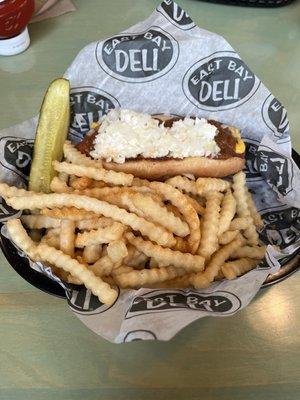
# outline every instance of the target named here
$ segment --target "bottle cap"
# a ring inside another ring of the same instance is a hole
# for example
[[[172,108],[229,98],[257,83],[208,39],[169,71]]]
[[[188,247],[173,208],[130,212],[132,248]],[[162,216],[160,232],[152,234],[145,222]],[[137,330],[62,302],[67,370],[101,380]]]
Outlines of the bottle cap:
[[[9,56],[18,54],[24,51],[28,48],[30,43],[30,39],[27,27],[25,27],[25,29],[19,34],[18,35],[11,38],[0,38],[0,56]]]

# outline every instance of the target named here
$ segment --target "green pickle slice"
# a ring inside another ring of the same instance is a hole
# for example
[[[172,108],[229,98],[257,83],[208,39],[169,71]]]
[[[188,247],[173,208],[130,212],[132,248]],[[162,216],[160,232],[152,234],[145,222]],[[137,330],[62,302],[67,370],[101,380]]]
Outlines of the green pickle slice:
[[[50,193],[50,183],[56,173],[51,163],[55,160],[61,161],[63,154],[63,145],[66,139],[69,127],[70,115],[70,85],[68,80],[60,78],[53,81],[48,88],[43,101],[40,113],[36,135],[34,146],[32,162],[29,179],[29,190],[46,193]]]

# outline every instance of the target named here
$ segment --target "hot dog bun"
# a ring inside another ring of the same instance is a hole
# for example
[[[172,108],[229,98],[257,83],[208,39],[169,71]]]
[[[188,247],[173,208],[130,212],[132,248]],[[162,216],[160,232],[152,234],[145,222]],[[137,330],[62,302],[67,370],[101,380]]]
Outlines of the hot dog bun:
[[[102,161],[104,168],[121,172],[130,173],[138,177],[148,179],[158,179],[160,178],[186,174],[191,174],[197,177],[224,177],[238,172],[242,170],[245,164],[245,160],[238,157],[231,157],[227,159],[212,159],[204,157],[189,157],[182,159],[164,159],[160,160],[150,159],[143,159],[129,160],[122,164]]]

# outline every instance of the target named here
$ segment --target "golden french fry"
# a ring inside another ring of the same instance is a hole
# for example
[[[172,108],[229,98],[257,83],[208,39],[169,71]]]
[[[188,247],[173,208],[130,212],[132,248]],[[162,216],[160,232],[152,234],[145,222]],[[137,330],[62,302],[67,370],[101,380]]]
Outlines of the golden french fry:
[[[7,230],[11,238],[15,244],[31,258],[34,260],[38,259],[37,258],[37,246],[35,242],[29,237],[26,231],[23,227],[21,222],[20,219],[11,219],[6,222],[6,224]]]
[[[112,272],[111,271],[113,277],[118,275],[134,271],[135,270],[131,267],[127,266],[120,266],[120,267],[113,269]]]
[[[223,264],[221,268],[223,274],[226,279],[231,280],[241,275],[242,275],[256,267],[259,261],[255,259],[247,258],[241,258],[234,261],[229,261]]]
[[[191,275],[187,274],[182,276],[181,276],[168,280],[151,284],[147,284],[147,287],[152,288],[171,288],[182,289],[186,288],[191,287],[190,279]]]
[[[247,201],[250,214],[254,222],[255,226],[261,229],[264,227],[264,223],[257,209],[254,201],[251,194],[248,191],[247,196]]]
[[[197,213],[185,196],[178,190],[174,188],[167,184],[160,182],[152,182],[148,184],[150,188],[155,191],[162,195],[165,201],[170,201],[180,212],[183,216],[188,225],[190,230],[190,234],[187,239],[190,247],[190,251],[193,255],[197,251],[200,241],[200,222]],[[162,243],[156,243],[163,245]]]
[[[84,165],[73,164],[71,163],[54,161],[53,164],[55,170],[59,172],[64,172],[75,175],[81,177],[88,177],[93,179],[110,183],[117,185],[131,185],[133,180],[133,175],[129,174],[126,174],[122,172],[115,172],[115,171],[96,168]]]
[[[236,230],[232,231],[228,231],[223,233],[219,238],[219,244],[224,245],[228,244],[229,243],[236,238],[236,237],[239,233],[239,230]]]
[[[61,181],[66,183],[67,184],[69,179],[69,175],[65,173],[62,172],[58,174],[58,179]]]
[[[86,246],[101,244],[106,243],[120,239],[127,227],[115,221],[112,225],[105,228],[99,228],[95,230],[85,231],[82,233],[78,233],[75,242],[75,247],[82,248]]]
[[[107,254],[114,263],[116,263],[122,261],[128,255],[128,251],[125,243],[124,240],[118,240],[111,242],[107,247]]]
[[[108,255],[103,255],[100,259],[93,264],[89,266],[89,270],[90,270],[97,276],[107,276],[111,274],[113,269],[118,268],[121,264],[121,262],[114,263]]]
[[[229,182],[222,179],[216,178],[199,178],[196,180],[197,194],[201,195],[201,196],[213,191],[223,192],[229,189],[230,188],[230,184]]]
[[[37,246],[28,236],[19,219],[12,219],[7,222],[7,229],[13,241],[34,260],[49,263],[70,273],[74,276],[82,281],[86,287],[90,289],[94,295],[98,296],[100,301],[106,304],[112,304],[115,300],[117,296],[117,292],[87,269],[76,260],[65,254],[61,251],[42,243]]]
[[[250,223],[249,227],[244,232],[245,236],[248,240],[251,245],[257,245],[259,240],[250,212],[247,200],[247,194],[246,181],[245,172],[241,171],[233,176],[233,184],[234,196],[236,200],[237,206],[237,215],[240,217],[245,217],[249,219]]]
[[[100,181],[92,180],[91,184],[91,188],[102,188],[107,186],[107,183],[102,181]]]
[[[102,164],[101,160],[94,160],[87,156],[83,154],[72,145],[70,141],[65,141],[63,149],[66,160],[71,163],[89,166],[96,168],[102,169]]]
[[[205,212],[205,208],[195,199],[191,197],[186,194],[185,195],[185,196],[188,200],[193,208],[194,208],[197,213],[198,214],[202,216]]]
[[[136,249],[135,247],[130,244],[128,244],[127,247],[128,255],[124,258],[123,263],[128,266],[136,268],[143,267],[148,259],[148,257],[144,254]]]
[[[215,191],[207,193],[207,199],[205,212],[201,224],[201,240],[199,248],[197,253],[206,258],[208,258],[217,250],[218,246],[218,238],[219,218],[220,206],[223,196],[220,192]]]
[[[71,194],[47,194],[33,195],[29,197],[12,197],[7,200],[9,205],[16,209],[42,209],[46,207],[50,208],[63,207],[74,207],[106,216],[129,226],[134,230],[140,231],[143,235],[148,236],[150,240],[152,240],[161,245],[173,247],[176,243],[176,239],[172,234],[162,227],[154,224],[144,219],[108,203],[94,198],[90,198],[86,196],[82,196]],[[164,185],[175,191],[176,190],[168,185]],[[198,226],[199,228],[199,220],[197,214]],[[196,226],[197,222],[195,221],[193,228]],[[177,191],[182,197],[183,195],[178,191]],[[191,228],[191,237],[193,231]]]
[[[251,221],[249,218],[243,217],[237,217],[232,220],[230,224],[229,230],[244,230],[248,228]]]
[[[47,233],[42,237],[41,242],[42,243],[44,243],[48,245],[57,249],[58,251],[60,248],[60,237],[59,235],[55,235]]]
[[[151,221],[159,224],[163,226],[175,234],[179,236],[184,237],[189,234],[189,227],[186,222],[177,217],[164,206],[162,206],[155,201],[147,195],[139,194],[141,193],[131,194],[123,193],[122,198],[123,202],[128,206],[130,211],[135,212],[134,209],[136,209],[137,215],[141,216]]]
[[[61,221],[60,232],[60,249],[66,254],[72,257],[74,256],[75,244],[75,221],[69,220],[63,220]]]
[[[192,255],[188,253],[183,253],[159,246],[154,244],[149,241],[145,241],[139,237],[135,237],[132,233],[128,232],[125,236],[129,243],[135,246],[139,251],[143,252],[146,256],[155,258],[159,264],[166,265],[171,265],[178,268],[182,268],[188,271],[199,271],[203,270],[204,266],[204,258],[200,256],[196,255]]]
[[[233,253],[236,250],[244,243],[244,239],[239,235],[238,237],[228,244],[219,249],[212,257],[209,262],[205,270],[205,271],[195,274],[191,276],[190,281],[194,286],[196,288],[205,288],[209,286],[211,282],[215,279],[219,272],[222,266],[225,262]]]
[[[101,218],[98,215],[93,212],[84,210],[85,209],[79,209],[71,206],[69,207],[56,208],[48,209],[50,208],[45,208],[41,209],[41,214],[50,217],[54,219],[67,219],[75,221],[87,220],[91,219],[96,220],[94,219]]]
[[[61,226],[60,225],[61,221],[57,219],[49,217],[42,215],[22,215],[21,218],[22,223],[27,227],[31,229],[53,228],[57,228]]]
[[[54,177],[51,182],[50,184],[50,188],[52,192],[59,193],[72,193],[73,189],[67,185],[67,183],[61,180],[57,177]],[[70,180],[71,182],[71,179]]]
[[[232,194],[230,189],[228,189],[225,194],[222,201],[221,206],[219,224],[218,236],[222,235],[225,232],[229,230],[230,224],[236,212],[236,202],[234,197]]]
[[[84,247],[83,253],[83,257],[87,263],[95,263],[101,256],[102,251],[102,247],[101,244],[95,244],[97,245],[92,245]]]
[[[85,176],[77,178],[71,183],[71,187],[74,189],[79,190],[83,190],[87,188],[92,187],[92,182],[94,181],[90,178]]]
[[[69,273],[66,280],[69,284],[70,283],[77,285],[81,285],[83,284],[81,280],[75,277],[70,274]]]
[[[5,183],[0,182],[0,196],[4,198],[13,197],[30,196],[37,193],[30,191],[29,191],[12,186],[10,186]]]
[[[95,296],[97,296],[102,303],[110,305],[116,300],[117,296],[117,292],[93,273],[90,269],[87,269],[85,265],[81,264],[76,260],[65,254],[61,251],[42,243],[38,247],[38,254],[41,261],[49,262],[60,268],[61,268],[70,273],[76,278],[83,282],[86,288],[90,289]]]
[[[162,268],[138,270],[133,271],[114,276],[114,279],[119,286],[123,288],[134,287],[140,287],[147,286],[147,284],[154,284],[154,283],[166,281],[185,274],[185,270],[180,268],[176,268],[172,266],[167,267],[162,267]]]
[[[87,219],[83,219],[76,221],[76,227],[80,230],[91,230],[101,228],[105,228],[112,225],[114,222],[114,220],[110,218],[102,217],[93,217],[95,218]]]
[[[190,193],[194,195],[197,195],[198,193],[197,189],[196,182],[191,180],[186,177],[182,176],[177,176],[170,178],[164,182],[186,193]]]
[[[242,247],[241,247],[232,253],[231,257],[236,258],[251,258],[260,259],[264,258],[266,251],[266,246],[253,246],[255,247],[249,246],[244,246]]]

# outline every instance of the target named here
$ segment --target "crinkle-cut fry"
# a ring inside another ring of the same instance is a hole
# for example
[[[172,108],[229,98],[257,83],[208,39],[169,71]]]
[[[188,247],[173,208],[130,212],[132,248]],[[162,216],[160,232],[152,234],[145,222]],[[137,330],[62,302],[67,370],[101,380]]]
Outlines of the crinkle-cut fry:
[[[102,188],[107,186],[107,183],[102,181],[100,181],[92,180],[91,185],[90,187],[93,188]]]
[[[107,254],[114,263],[122,261],[128,255],[128,251],[124,240],[117,240],[108,244],[107,249]]]
[[[228,189],[225,194],[222,201],[221,206],[219,224],[218,236],[222,235],[225,232],[229,230],[230,224],[236,212],[236,202],[234,197],[230,189]]]
[[[113,277],[118,275],[131,272],[135,271],[134,268],[127,266],[124,265],[124,266],[121,265],[120,267],[113,269],[111,273]]]
[[[239,233],[239,230],[235,230],[233,231],[228,231],[224,232],[220,237],[219,235],[219,244],[221,245],[225,245],[229,243],[236,238],[236,237]]]
[[[71,183],[71,187],[74,189],[79,190],[83,190],[87,188],[92,187],[93,178],[92,180],[91,178],[84,176],[77,178]]]
[[[100,218],[98,215],[91,211],[88,211],[83,209],[79,209],[75,207],[70,206],[70,207],[55,208],[49,209],[51,208],[45,208],[41,209],[41,214],[50,217],[54,219],[67,219],[75,221],[94,219]]]
[[[177,217],[182,218],[182,216],[179,211],[174,205],[170,203],[167,203],[163,205],[167,208],[167,210],[171,212]]]
[[[58,179],[61,181],[66,183],[67,184],[69,179],[69,175],[66,173],[61,172],[61,173],[58,174]]]
[[[233,176],[233,188],[237,206],[237,213],[238,217],[245,217],[250,220],[250,224],[248,228],[243,232],[248,241],[252,245],[257,245],[259,241],[259,238],[257,233],[255,227],[253,220],[251,216],[247,200],[247,192],[245,172],[241,171]]]
[[[198,214],[202,216],[203,214],[204,216],[205,209],[197,200],[191,197],[186,194],[185,195],[185,196],[188,200],[193,208],[194,208],[197,213]]]
[[[102,164],[101,160],[94,160],[77,150],[75,146],[73,146],[71,142],[67,140],[68,141],[65,141],[63,149],[64,155],[67,161],[71,163],[89,166],[96,168],[102,169]]]
[[[191,287],[190,278],[191,275],[187,274],[182,276],[162,282],[155,283],[151,285],[148,284],[147,287],[160,289],[164,288],[181,289]]]
[[[11,238],[15,244],[31,258],[34,260],[38,259],[37,258],[37,246],[36,244],[28,235],[22,224],[20,219],[11,219],[6,222],[6,224],[7,230]]]
[[[66,254],[72,257],[74,256],[75,246],[75,230],[76,226],[75,221],[69,220],[63,220],[61,221],[60,230],[60,249]]]
[[[83,257],[86,262],[89,263],[94,263],[101,257],[102,249],[102,245],[100,244],[95,244],[97,245],[92,245],[84,247],[83,253]]]
[[[259,261],[255,259],[247,258],[240,258],[240,259],[233,261],[229,261],[223,264],[221,268],[222,273],[223,273],[225,278],[229,280],[235,279],[237,277],[242,275],[251,270],[255,268]]]
[[[149,241],[146,241],[139,237],[134,236],[130,231],[125,236],[129,243],[133,245],[140,251],[146,255],[146,256],[155,258],[159,264],[166,265],[171,265],[178,268],[182,268],[188,271],[199,271],[203,270],[204,266],[204,258],[200,256],[187,253],[183,253],[166,248],[156,245]]]
[[[196,180],[197,194],[198,194],[202,196],[212,191],[224,192],[230,188],[230,183],[227,181],[222,179],[216,178],[199,178]]]
[[[200,241],[200,222],[197,213],[185,195],[178,190],[167,184],[160,182],[150,182],[149,185],[150,188],[155,191],[162,195],[165,201],[170,201],[180,212],[183,216],[188,225],[190,230],[190,234],[187,238],[190,247],[190,251],[193,255],[197,251]]]
[[[166,183],[186,193],[190,193],[194,195],[198,195],[197,187],[195,181],[191,180],[184,176],[176,176],[166,180],[165,183]]]
[[[181,237],[186,237],[189,233],[189,227],[186,222],[182,221],[180,218],[176,217],[173,213],[168,211],[166,207],[159,204],[147,195],[139,194],[141,193],[132,194],[122,193],[122,199],[128,206],[130,210],[134,212],[131,208],[131,203],[133,203],[133,207],[137,209],[137,214],[153,222],[155,222],[163,226],[170,231],[177,235]]]
[[[75,242],[75,246],[78,248],[82,248],[86,246],[107,243],[120,239],[127,227],[118,222],[114,222],[112,225],[105,228],[99,228],[95,230],[85,231],[81,233],[78,233]]]
[[[248,191],[247,196],[247,201],[250,213],[256,227],[260,229],[261,229],[264,227],[264,223],[257,209],[254,201],[251,194]]]
[[[36,192],[30,191],[26,191],[28,190],[18,188],[14,186],[10,186],[5,183],[0,182],[0,196],[4,198],[13,197],[17,197],[30,196],[34,194],[36,194]]]
[[[108,255],[103,255],[100,259],[93,264],[89,265],[89,269],[97,276],[106,276],[110,275],[113,269],[118,268],[121,264],[121,262],[114,263],[110,258]]]
[[[98,277],[90,270],[85,266],[61,251],[42,243],[38,247],[38,254],[41,261],[49,262],[62,269],[72,274],[76,278],[80,279],[86,287],[91,290],[94,295],[98,297],[101,302],[105,304],[110,305],[116,300],[117,296],[117,291],[112,288],[106,283]]]
[[[243,217],[237,217],[233,219],[230,224],[229,230],[243,230],[247,229],[251,221],[249,218]]]
[[[145,264],[148,259],[146,255],[139,251],[133,246],[131,244],[127,244],[128,255],[125,257],[123,261],[124,265],[131,266],[129,267],[139,268],[144,267]]]
[[[131,185],[133,180],[133,174],[128,174],[121,172],[117,172],[110,170],[100,169],[88,166],[69,163],[63,162],[54,161],[53,164],[55,170],[59,172],[65,172],[69,174],[73,174],[80,177],[84,177],[83,176],[113,184],[118,185]]]
[[[95,229],[108,227],[114,223],[114,220],[110,218],[102,217],[93,217],[95,218],[78,220],[76,223],[76,227],[80,230],[91,230]]]
[[[151,257],[150,259],[149,266],[150,269],[154,268],[158,268],[159,267],[159,263],[158,262],[155,258]]]
[[[203,220],[201,222],[201,240],[199,248],[197,253],[206,258],[208,258],[217,250],[218,246],[218,240],[219,218],[220,206],[223,196],[220,192],[215,191],[207,193],[207,199],[205,212],[203,216]]]
[[[81,285],[83,284],[81,280],[80,279],[75,277],[70,274],[67,277],[67,282],[70,283],[77,285]]]
[[[46,234],[42,237],[41,242],[42,243],[44,243],[59,250],[60,248],[60,236],[58,235],[50,235]]]
[[[195,288],[203,288],[207,287],[211,284],[218,274],[222,266],[231,255],[236,250],[246,241],[239,235],[238,237],[228,244],[222,247],[214,254],[210,260],[208,265],[206,267],[205,271],[195,274],[191,277],[190,281]]]
[[[231,258],[251,258],[260,259],[264,258],[266,251],[266,246],[244,246],[237,249],[237,250],[232,253]]]
[[[180,268],[176,268],[172,266],[166,267],[153,269],[149,269],[137,270],[131,272],[125,273],[119,275],[115,275],[114,278],[116,282],[119,286],[123,288],[138,287],[147,287],[147,284],[154,284],[154,283],[166,281],[185,274],[185,270]]]
[[[57,177],[54,177],[51,182],[50,184],[50,188],[52,192],[57,193],[72,193],[73,189],[67,185],[67,183],[61,180]],[[70,181],[71,183],[71,178]]]
[[[57,219],[42,215],[22,215],[21,218],[22,223],[27,227],[31,229],[56,228],[60,227],[61,221]]]
[[[153,241],[163,246],[173,247],[176,243],[176,240],[172,233],[168,232],[165,228],[154,224],[134,214],[103,201],[85,196],[81,196],[73,194],[57,194],[49,194],[33,195],[29,197],[12,197],[8,199],[8,204],[16,209],[43,209],[47,207],[49,208],[74,207],[112,218],[117,221],[129,226],[134,230],[139,231]],[[175,190],[168,185],[164,185],[169,187],[170,189]],[[199,227],[199,220],[197,214],[198,225]]]

